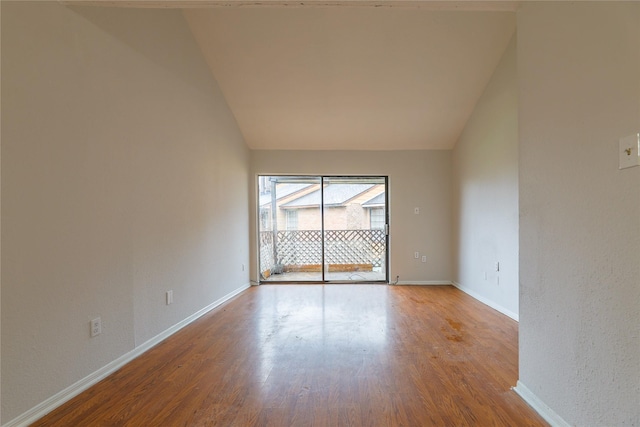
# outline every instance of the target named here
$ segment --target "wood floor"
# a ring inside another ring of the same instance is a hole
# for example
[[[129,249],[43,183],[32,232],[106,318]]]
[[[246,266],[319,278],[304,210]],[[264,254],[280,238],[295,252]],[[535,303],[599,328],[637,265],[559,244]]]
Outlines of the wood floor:
[[[545,426],[545,422],[509,388],[517,381],[517,323],[478,302],[453,287],[364,285],[264,285],[251,288],[229,302],[217,308],[34,424],[40,426],[447,426]]]

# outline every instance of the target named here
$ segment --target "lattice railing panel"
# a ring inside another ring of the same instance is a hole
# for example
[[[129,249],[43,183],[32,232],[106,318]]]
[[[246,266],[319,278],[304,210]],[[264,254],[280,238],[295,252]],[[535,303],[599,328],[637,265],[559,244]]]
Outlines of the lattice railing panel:
[[[298,231],[279,231],[277,244],[278,252],[278,263],[285,265],[317,265],[321,264],[321,253],[322,249],[321,236],[321,231],[317,230],[300,230]]]
[[[331,264],[372,264],[377,267],[381,264],[386,244],[384,230],[327,230],[325,233],[325,262]]]
[[[260,248],[259,252],[260,260],[260,271],[263,275],[267,270],[271,270],[275,263],[274,257],[273,232],[261,232],[259,238],[259,242]]]
[[[325,263],[332,265],[349,265],[370,264],[374,266],[380,266],[384,258],[386,242],[384,230],[325,230]],[[261,232],[260,243],[261,271],[265,271],[276,264],[286,266],[317,265],[321,264],[322,234],[321,230],[298,230],[294,231],[277,231],[277,260],[273,259],[273,232]]]

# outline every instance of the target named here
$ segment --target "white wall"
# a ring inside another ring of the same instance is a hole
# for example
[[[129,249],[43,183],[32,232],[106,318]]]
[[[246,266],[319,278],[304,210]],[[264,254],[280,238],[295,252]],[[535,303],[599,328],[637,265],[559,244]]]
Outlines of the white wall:
[[[402,283],[431,282],[451,282],[451,150],[399,151],[265,151],[257,150],[251,152],[253,180],[251,203],[251,217],[252,235],[255,236],[256,213],[255,200],[255,183],[259,174],[346,175],[372,175],[389,176],[390,248],[390,278],[393,282],[398,274]],[[257,272],[256,242],[252,236],[251,244],[251,278],[258,281]],[[426,264],[413,258],[415,250],[428,257]],[[420,207],[420,215],[414,215],[414,207]]]
[[[8,421],[217,300],[248,283],[248,272],[242,272],[241,263],[248,263],[248,222],[249,154],[233,118],[196,45],[180,11],[66,7],[58,3],[2,2],[2,267],[2,422]],[[103,335],[89,338],[89,319],[102,316]],[[174,305],[165,306],[165,290],[174,289]]]
[[[640,4],[615,2],[529,2],[518,11],[518,36],[520,211],[520,389],[529,391],[567,423],[582,426],[640,425],[640,221],[640,167],[618,171],[618,138],[640,131]]]
[[[454,218],[453,237],[454,280],[460,288],[512,317],[517,318],[518,307],[518,157],[516,46],[515,36],[511,41],[485,90],[480,98],[453,151],[453,204]],[[499,262],[499,273],[495,267],[495,262]]]

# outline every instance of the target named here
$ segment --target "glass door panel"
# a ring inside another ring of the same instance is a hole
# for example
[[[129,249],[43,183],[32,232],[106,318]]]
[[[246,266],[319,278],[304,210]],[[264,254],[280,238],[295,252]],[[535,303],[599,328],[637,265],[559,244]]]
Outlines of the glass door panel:
[[[324,269],[324,281],[355,282],[387,281],[387,240],[386,177],[323,177]]]
[[[322,219],[321,212],[320,177],[272,176],[260,176],[258,185],[259,189],[259,265],[261,281],[322,281]]]

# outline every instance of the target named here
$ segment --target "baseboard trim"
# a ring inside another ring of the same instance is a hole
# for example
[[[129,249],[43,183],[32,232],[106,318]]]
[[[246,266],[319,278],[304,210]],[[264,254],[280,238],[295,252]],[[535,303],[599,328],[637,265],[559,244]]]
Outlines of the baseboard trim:
[[[443,281],[400,281],[394,284],[399,285],[406,285],[429,286],[448,285],[452,285],[452,281],[447,281],[441,280]]]
[[[570,427],[570,424],[568,423],[547,405],[536,395],[521,382],[517,381],[516,387],[512,388],[524,401],[528,404],[553,427]]]
[[[138,346],[99,369],[59,392],[12,420],[1,427],[25,427],[41,418],[63,404],[108,376],[159,343],[220,305],[241,293],[250,287],[249,282],[212,303]]]
[[[472,290],[463,286],[455,281],[452,281],[451,284],[460,290],[464,292],[477,300],[490,307],[511,318],[516,321],[519,321],[519,315],[484,297]]]

